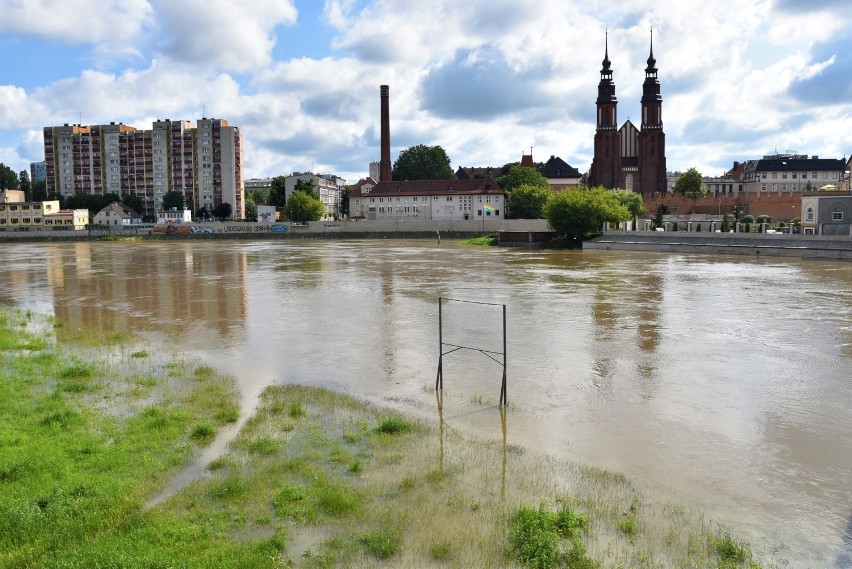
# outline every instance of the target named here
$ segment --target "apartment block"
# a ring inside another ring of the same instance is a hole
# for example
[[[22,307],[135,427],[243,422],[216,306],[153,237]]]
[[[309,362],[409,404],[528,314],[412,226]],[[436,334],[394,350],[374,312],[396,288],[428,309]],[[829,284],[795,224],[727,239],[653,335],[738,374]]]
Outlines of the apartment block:
[[[103,125],[67,125],[44,128],[45,172],[47,191],[67,196],[77,193],[135,195],[142,201],[145,214],[152,215],[161,208],[163,195],[171,190],[183,193],[187,208],[194,212],[204,207],[210,210],[222,203],[231,203],[234,218],[244,218],[242,167],[242,134],[238,127],[228,125],[226,120],[205,117],[193,124],[189,121],[165,119],[155,121],[149,131],[118,123]]]

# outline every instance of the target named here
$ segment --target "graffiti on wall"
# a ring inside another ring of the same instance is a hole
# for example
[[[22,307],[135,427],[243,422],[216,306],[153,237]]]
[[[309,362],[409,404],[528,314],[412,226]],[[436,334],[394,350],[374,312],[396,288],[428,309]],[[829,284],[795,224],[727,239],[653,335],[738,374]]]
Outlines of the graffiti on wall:
[[[226,233],[258,233],[262,232],[279,233],[288,232],[288,226],[280,223],[268,224],[261,224],[248,223],[244,224],[237,224],[217,226],[203,225],[177,224],[169,224],[156,226],[153,230],[153,233],[163,235],[217,234]]]

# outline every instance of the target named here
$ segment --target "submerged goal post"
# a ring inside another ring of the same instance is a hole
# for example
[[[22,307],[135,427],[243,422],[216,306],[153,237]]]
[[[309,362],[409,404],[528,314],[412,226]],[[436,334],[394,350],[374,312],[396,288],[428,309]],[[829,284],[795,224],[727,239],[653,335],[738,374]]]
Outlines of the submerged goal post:
[[[439,340],[439,357],[435,389],[443,389],[443,357],[459,350],[469,350],[479,352],[503,367],[499,404],[503,406],[507,405],[507,371],[506,326],[506,305],[502,304],[438,297]],[[447,343],[443,342],[443,301],[493,306],[498,306],[502,308],[502,335],[503,347],[502,352],[493,351],[475,347]],[[503,356],[501,361],[495,356]]]

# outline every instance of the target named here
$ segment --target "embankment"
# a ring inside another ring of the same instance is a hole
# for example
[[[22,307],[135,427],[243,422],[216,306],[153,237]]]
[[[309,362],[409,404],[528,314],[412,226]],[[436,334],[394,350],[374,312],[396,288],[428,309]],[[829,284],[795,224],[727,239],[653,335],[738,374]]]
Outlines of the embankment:
[[[852,236],[816,236],[812,235],[720,233],[676,232],[654,232],[608,231],[604,235],[583,243],[583,249],[598,250],[614,250],[726,254],[756,256],[772,256],[852,260]]]

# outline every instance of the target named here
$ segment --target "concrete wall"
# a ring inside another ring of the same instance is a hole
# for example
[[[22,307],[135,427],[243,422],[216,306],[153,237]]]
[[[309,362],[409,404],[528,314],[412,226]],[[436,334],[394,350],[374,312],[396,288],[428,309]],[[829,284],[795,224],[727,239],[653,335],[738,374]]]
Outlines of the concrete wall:
[[[722,234],[675,232],[639,232],[609,231],[603,235],[583,244],[583,249],[598,250],[622,250],[643,251],[709,253],[763,256],[785,256],[815,258],[827,258],[852,260],[852,236],[841,237],[837,236],[773,234]]]

